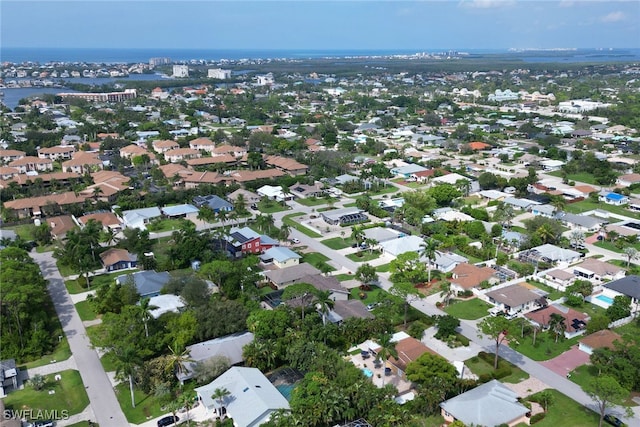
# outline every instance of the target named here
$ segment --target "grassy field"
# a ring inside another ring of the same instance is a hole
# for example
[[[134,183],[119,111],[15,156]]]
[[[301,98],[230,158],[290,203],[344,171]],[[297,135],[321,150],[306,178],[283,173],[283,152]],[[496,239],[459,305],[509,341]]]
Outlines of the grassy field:
[[[90,302],[85,300],[75,304],[76,309],[81,320],[84,321],[89,321],[97,319],[97,314],[90,303]]]
[[[351,299],[357,299],[361,301],[366,305],[379,302],[390,295],[387,292],[380,288],[376,287],[372,287],[372,291],[360,291],[359,288],[355,288],[351,289]],[[365,299],[361,299],[359,295],[362,292],[367,295]]]
[[[338,237],[322,240],[321,243],[330,248],[336,250],[338,250],[350,247],[356,241],[350,237],[345,235],[344,239],[343,237]]]
[[[453,300],[451,304],[443,310],[452,316],[460,319],[475,320],[489,315],[488,310],[491,306],[487,303],[476,298],[464,301],[460,300]]]
[[[549,406],[548,411],[544,419],[534,425],[540,427],[575,426],[597,426],[599,418],[597,414],[589,409],[583,406],[566,396],[555,390],[551,389],[553,396],[553,403]],[[537,394],[532,395],[536,396]]]
[[[309,197],[311,198],[297,199],[295,201],[305,206],[315,206],[327,204],[334,203],[338,201],[338,199],[331,197],[333,198],[325,198]]]
[[[360,251],[356,253],[350,254],[349,253],[346,257],[351,260],[355,262],[365,262],[373,260],[379,258],[381,254],[380,253],[379,251],[375,251],[371,252],[367,250],[363,251]]]
[[[567,212],[579,214],[585,212],[598,209],[608,211],[617,214],[633,218],[639,219],[640,217],[638,213],[631,211],[626,208],[622,206],[615,206],[600,202],[593,202],[588,199],[575,203],[567,204],[563,210],[567,211]]]
[[[279,212],[288,210],[290,208],[286,205],[283,205],[277,202],[270,200],[262,200],[256,204],[258,208],[262,213],[267,213],[267,214]]]
[[[70,294],[76,294],[95,289],[103,285],[113,283],[118,276],[125,274],[134,273],[139,270],[125,270],[112,273],[92,276],[89,279],[91,287],[87,290],[86,281],[84,277],[73,280],[65,281],[65,284]]]
[[[290,214],[283,217],[283,223],[284,223],[308,236],[314,238],[318,238],[323,236],[311,230],[297,222],[293,218],[304,215],[303,213],[293,213],[295,214]]]
[[[339,274],[332,277],[334,277],[339,281],[341,282],[355,279],[355,275],[343,274]]]
[[[306,262],[321,270],[322,270],[321,266],[326,265],[330,271],[335,271],[335,269],[325,262],[330,260],[325,255],[318,253],[314,252],[312,253],[308,253],[304,254],[300,262]]]
[[[382,187],[375,191],[366,191],[365,193],[370,195],[371,196],[387,194],[391,194],[397,192],[398,188],[392,185],[388,185],[387,187]]]
[[[11,392],[4,398],[4,402],[7,409],[26,409],[56,411],[67,410],[69,415],[80,413],[89,405],[89,400],[78,370],[66,370],[58,373],[61,377],[61,381],[55,381],[53,374],[46,376],[46,383],[43,389],[39,391],[34,390],[27,382],[24,389]],[[52,394],[49,394],[50,389],[56,392]]]
[[[479,376],[483,374],[491,374],[494,372],[493,365],[484,361],[481,357],[474,357],[464,362],[467,367],[475,374]],[[529,378],[529,374],[523,371],[519,368],[503,359],[499,357],[499,364],[508,364],[512,370],[512,374],[501,379],[499,381],[515,384]]]
[[[593,185],[597,185],[594,178],[593,174],[585,172],[582,172],[574,174],[570,174],[566,177],[568,181],[575,181]],[[562,177],[562,171],[553,171],[551,172],[547,172],[547,174],[553,176],[558,177]]]
[[[386,263],[388,264],[383,264],[375,267],[376,272],[383,273],[389,272],[390,268],[390,264]]]
[[[163,232],[181,229],[185,224],[191,224],[191,221],[184,219],[181,218],[177,219],[163,219],[154,221],[147,225],[147,229],[151,232]]]
[[[125,416],[130,423],[137,424],[141,424],[152,418],[158,417],[167,412],[161,410],[162,403],[159,399],[152,395],[147,395],[141,391],[134,388],[134,399],[136,405],[134,409],[131,404],[131,396],[128,382],[119,384],[115,387],[116,395]]]
[[[554,334],[547,332],[538,332],[536,338],[536,343],[534,347],[533,342],[533,335],[527,335],[523,338],[520,337],[519,331],[509,342],[510,347],[528,357],[536,361],[542,361],[551,359],[570,349],[572,345],[577,345],[578,341],[583,337],[575,337],[571,339],[566,339],[560,338],[556,344]],[[514,330],[519,330],[518,326],[514,324]]]

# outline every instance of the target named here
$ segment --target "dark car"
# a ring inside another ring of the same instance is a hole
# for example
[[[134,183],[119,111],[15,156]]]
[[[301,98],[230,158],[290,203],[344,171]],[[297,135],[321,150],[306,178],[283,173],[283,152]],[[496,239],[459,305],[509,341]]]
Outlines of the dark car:
[[[614,416],[610,414],[606,414],[604,417],[604,421],[616,427],[626,427],[627,425],[621,420],[615,416]]]
[[[54,427],[54,422],[50,420],[41,420],[33,423],[33,426],[36,427]]]
[[[170,415],[165,417],[164,417],[157,421],[157,426],[160,427],[166,427],[171,426],[178,422],[179,421],[179,417]]]

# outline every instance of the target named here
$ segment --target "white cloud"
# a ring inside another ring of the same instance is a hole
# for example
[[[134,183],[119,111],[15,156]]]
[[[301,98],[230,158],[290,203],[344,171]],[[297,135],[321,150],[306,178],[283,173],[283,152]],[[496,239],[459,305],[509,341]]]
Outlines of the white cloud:
[[[489,9],[494,8],[507,7],[511,6],[515,4],[515,0],[463,0],[459,2],[459,6],[478,9]]]
[[[609,23],[617,22],[625,20],[626,17],[624,13],[619,11],[615,11],[617,12],[612,12],[601,18],[602,22]]]

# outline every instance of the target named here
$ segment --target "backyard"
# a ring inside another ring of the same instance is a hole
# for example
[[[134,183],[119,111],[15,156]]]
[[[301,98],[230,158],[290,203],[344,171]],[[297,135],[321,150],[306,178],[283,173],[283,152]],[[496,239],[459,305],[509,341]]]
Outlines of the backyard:
[[[453,316],[459,319],[472,320],[479,319],[488,315],[488,311],[491,305],[477,298],[473,298],[468,300],[456,300],[458,299],[451,300],[449,305],[443,310],[452,316]]]
[[[30,384],[26,383],[24,389],[11,392],[4,399],[6,409],[22,410],[29,409],[37,410],[58,411],[67,410],[69,415],[80,413],[89,405],[89,400],[82,381],[79,372],[75,370],[66,370],[58,373],[62,377],[58,382],[54,378],[54,374],[46,376],[45,384],[42,390],[37,391]]]
[[[180,230],[184,225],[194,224],[190,221],[185,219],[180,218],[178,219],[163,219],[155,220],[148,224],[146,227],[149,232],[164,232],[174,230]]]

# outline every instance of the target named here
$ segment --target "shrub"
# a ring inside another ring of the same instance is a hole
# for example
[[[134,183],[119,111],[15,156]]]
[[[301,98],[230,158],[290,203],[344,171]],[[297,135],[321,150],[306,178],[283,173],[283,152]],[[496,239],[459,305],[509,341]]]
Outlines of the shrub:
[[[533,415],[530,420],[530,424],[534,424],[540,421],[545,418],[546,413],[540,413]]]
[[[482,383],[486,383],[492,380],[493,379],[491,375],[489,374],[484,373],[479,375],[479,381]]]
[[[460,334],[456,334],[457,341],[458,340],[461,344],[463,346],[469,346],[470,342],[468,338]]]
[[[427,327],[427,326],[424,322],[420,321],[415,321],[411,323],[407,329],[407,333],[414,338],[419,340],[422,338],[424,331]]]
[[[508,376],[512,374],[512,371],[510,367],[501,367],[499,366],[497,370],[494,371],[493,376],[496,379],[500,379]]]
[[[477,356],[475,356],[470,359],[471,363],[475,364],[478,363],[479,359]]]

